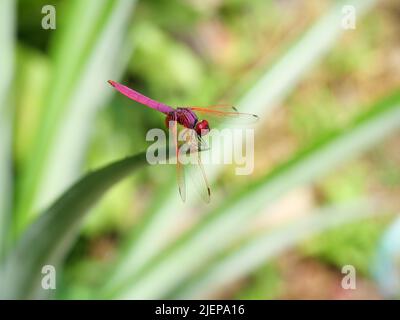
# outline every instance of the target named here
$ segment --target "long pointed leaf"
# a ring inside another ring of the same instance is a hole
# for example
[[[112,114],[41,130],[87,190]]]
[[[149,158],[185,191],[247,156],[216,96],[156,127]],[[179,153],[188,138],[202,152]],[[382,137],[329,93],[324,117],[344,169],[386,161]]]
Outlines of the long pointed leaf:
[[[12,191],[12,171],[11,166],[12,158],[12,130],[13,114],[12,109],[9,104],[10,97],[9,92],[13,75],[14,34],[15,4],[15,0],[3,0],[0,4],[0,68],[1,72],[0,81],[0,191],[0,261],[5,252],[7,244],[9,232]]]
[[[69,2],[65,10],[68,14],[65,18],[65,23],[60,26],[55,35],[53,50],[53,56],[54,66],[44,110],[43,119],[32,150],[32,156],[22,174],[21,186],[18,191],[18,196],[16,218],[16,233],[19,233],[36,214],[39,206],[43,206],[75,179],[82,156],[83,149],[81,145],[85,145],[94,111],[103,101],[105,89],[105,85],[108,75],[118,63],[119,56],[114,53],[121,47],[123,33],[122,29],[126,24],[134,1],[124,0],[90,0],[84,1],[74,0]],[[77,130],[70,137],[72,127]],[[97,70],[102,70],[106,73],[99,74]],[[79,140],[79,146],[73,146]],[[82,134],[78,139],[75,134]],[[65,150],[72,153],[66,155]],[[79,110],[82,117],[78,118]],[[92,79],[98,77],[92,84]],[[111,57],[106,53],[113,53]],[[115,70],[121,69],[119,65]]]
[[[269,233],[262,234],[247,242],[230,254],[223,257],[207,268],[192,281],[179,290],[174,296],[176,299],[196,299],[208,297],[212,293],[220,289],[224,286],[240,279],[289,248],[310,237],[322,232],[338,226],[355,220],[364,219],[376,213],[376,207],[372,205],[371,201],[361,201],[359,202],[342,204],[336,206],[319,209],[315,212],[299,221],[292,222],[288,225]]]
[[[233,196],[225,201],[222,207],[216,209],[192,230],[182,237],[162,255],[158,256],[148,263],[139,273],[133,273],[130,279],[109,293],[119,298],[136,299],[162,298],[173,290],[176,285],[185,279],[210,258],[234,242],[248,221],[264,207],[297,186],[314,181],[341,164],[382,140],[394,131],[400,129],[400,93],[397,93],[377,103],[369,112],[341,131],[325,138],[310,149],[303,152],[270,174],[247,187],[246,190]]]
[[[342,16],[341,10],[344,2],[339,1],[308,31],[304,35],[289,51],[276,61],[272,69],[268,70],[255,85],[238,103],[242,112],[256,113],[263,119],[285,98],[296,85],[333,45],[343,30],[340,24]],[[158,205],[156,210],[150,213],[152,218],[148,217],[142,227],[128,245],[119,264],[110,280],[110,287],[123,283],[136,272],[137,272],[168,243],[168,231],[186,210],[188,205],[184,205],[176,195],[176,191],[167,188],[163,203]],[[352,0],[345,3],[355,7],[359,16],[366,10],[370,8],[375,0]],[[218,166],[207,167],[207,174],[210,181],[214,180],[218,174]],[[213,153],[223,149],[213,145]]]
[[[74,185],[66,192],[27,229],[0,269],[0,298],[7,299],[35,298],[43,296],[47,292],[41,288],[41,270],[44,265],[51,265],[58,267],[65,255],[76,238],[83,219],[90,209],[103,195],[111,187],[139,167],[147,164],[145,153],[139,154],[111,164],[103,168],[90,173]]]

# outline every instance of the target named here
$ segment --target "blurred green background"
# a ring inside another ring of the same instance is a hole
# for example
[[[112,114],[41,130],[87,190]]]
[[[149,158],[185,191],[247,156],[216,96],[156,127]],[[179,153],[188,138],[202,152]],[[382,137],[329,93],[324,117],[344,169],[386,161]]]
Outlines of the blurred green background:
[[[377,299],[398,297],[400,292],[400,227],[397,219],[400,206],[400,5],[397,1],[247,0],[83,0],[1,0],[0,5],[0,275],[0,293],[3,298],[113,299],[202,298],[257,299]],[[255,172],[250,176],[235,176],[233,166],[211,168],[209,173],[213,192],[211,204],[206,206],[193,197],[185,205],[179,201],[174,166],[144,166],[122,173],[113,167],[95,183],[84,182],[62,198],[63,192],[87,173],[130,155],[140,154],[149,144],[145,139],[148,129],[164,127],[163,116],[116,93],[107,83],[108,78],[117,80],[155,99],[174,106],[233,103],[242,111],[260,115],[255,134]],[[40,283],[42,265],[55,264],[57,272],[57,290],[42,290]],[[357,271],[357,289],[348,291],[341,287],[344,265],[353,265]],[[49,4],[56,7],[56,30],[42,29],[42,7]],[[344,5],[355,6],[356,28],[347,30],[341,27]],[[62,200],[57,206],[50,206],[57,198]]]

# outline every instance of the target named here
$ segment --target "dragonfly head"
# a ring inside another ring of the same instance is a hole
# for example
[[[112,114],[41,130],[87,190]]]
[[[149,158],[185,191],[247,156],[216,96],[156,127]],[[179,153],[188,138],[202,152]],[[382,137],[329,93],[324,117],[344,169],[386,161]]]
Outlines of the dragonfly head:
[[[196,133],[200,136],[203,136],[209,133],[210,130],[209,125],[207,120],[201,120],[196,123],[195,128]]]

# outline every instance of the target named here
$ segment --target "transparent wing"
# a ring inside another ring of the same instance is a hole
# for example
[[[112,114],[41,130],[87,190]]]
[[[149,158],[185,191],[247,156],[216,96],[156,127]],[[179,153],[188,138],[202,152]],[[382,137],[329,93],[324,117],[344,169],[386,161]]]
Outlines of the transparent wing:
[[[248,113],[244,113],[238,112],[236,108],[232,106],[224,105],[216,105],[218,106],[200,107],[188,107],[197,114],[200,119],[206,119],[212,126],[217,125],[223,122],[228,121],[233,124],[240,125],[250,125],[256,123],[259,119],[258,115]]]
[[[180,195],[184,203],[186,200],[186,190],[185,175],[183,165],[181,162],[180,155],[180,150],[178,142],[178,125],[177,121],[170,121],[169,126],[171,134],[172,132],[174,144],[176,156],[176,162],[177,182],[179,190]]]
[[[209,185],[201,159],[201,151],[203,151],[205,147],[205,142],[200,139],[194,130],[190,129],[184,129],[183,134],[185,138],[185,150],[187,150],[189,154],[190,160],[185,166],[185,171],[189,173],[189,179],[191,183],[194,187],[197,193],[204,202],[209,203],[210,199],[211,193]]]
[[[227,104],[216,104],[218,105],[202,106],[188,106],[187,108],[191,109],[195,108],[202,109],[206,109],[214,111],[231,112],[238,112],[237,108],[234,106]]]
[[[198,189],[198,193],[204,202],[209,203],[210,203],[211,193],[211,192],[207,177],[205,173],[204,167],[201,160],[201,152],[196,152],[197,158],[197,165],[193,166],[194,167],[191,172],[193,172],[194,176],[192,180],[200,182],[197,188]]]

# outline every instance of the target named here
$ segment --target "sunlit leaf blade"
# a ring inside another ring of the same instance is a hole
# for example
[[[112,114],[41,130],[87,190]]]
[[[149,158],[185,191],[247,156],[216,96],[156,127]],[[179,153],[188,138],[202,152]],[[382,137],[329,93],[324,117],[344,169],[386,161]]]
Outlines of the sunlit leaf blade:
[[[10,218],[12,191],[12,171],[11,167],[12,157],[12,131],[13,113],[10,104],[10,98],[9,94],[13,73],[14,32],[15,4],[15,0],[3,0],[0,4],[0,96],[0,261],[6,249],[10,226]]]
[[[378,247],[377,253],[373,265],[372,272],[383,295],[388,298],[396,298],[400,297],[400,218],[398,218],[388,229],[383,236]]]
[[[378,102],[370,111],[342,130],[323,139],[311,148],[305,150],[271,173],[248,186],[242,191],[227,199],[221,207],[216,209],[172,246],[147,264],[138,275],[134,273],[132,277],[112,293],[118,298],[137,299],[161,298],[169,294],[179,282],[184,280],[210,258],[237,240],[237,234],[245,227],[249,220],[264,207],[297,186],[312,182],[329,172],[334,168],[364,151],[400,128],[400,93],[396,93]]]
[[[335,43],[340,35],[347,31],[342,27],[343,13],[343,6],[353,6],[358,18],[376,2],[375,0],[354,0],[352,1],[335,1],[335,4],[329,12],[313,25],[311,29],[307,31],[301,39],[292,46],[286,54],[275,63],[272,67],[252,88],[237,104],[238,109],[244,112],[248,112],[266,116],[287,96],[304,76],[328,51]]]
[[[58,267],[76,238],[83,220],[91,207],[115,184],[138,168],[146,164],[146,157],[145,152],[137,155],[118,161],[90,173],[84,177],[69,189],[27,229],[0,269],[0,298],[6,299],[31,298],[43,297],[49,295],[48,290],[42,289],[41,284],[42,275],[41,271],[43,266],[50,265]]]
[[[376,1],[353,0],[344,2],[339,1],[322,17],[316,23],[311,29],[307,31],[301,39],[293,45],[288,52],[279,57],[270,70],[266,71],[247,93],[242,97],[236,105],[240,112],[257,114],[261,121],[286,97],[308,72],[334,44],[340,34],[345,31],[341,26],[342,10],[343,4],[353,5],[360,17],[362,13],[371,7]],[[187,205],[182,204],[175,191],[168,186],[162,191],[168,195],[163,197],[163,202],[157,205],[157,210],[149,213],[152,218],[148,218],[127,246],[125,251],[109,282],[109,288],[117,287],[142,269],[150,259],[156,255],[168,242],[168,230],[177,223],[181,216],[192,202],[188,198]],[[210,184],[217,176],[220,169],[216,166],[206,167],[207,174]],[[213,146],[213,153],[222,149],[217,146]]]
[[[246,242],[236,249],[230,254],[225,255],[206,268],[191,281],[178,290],[172,297],[179,299],[195,299],[208,298],[211,294],[216,292],[223,287],[236,281],[247,275],[268,261],[277,256],[289,248],[310,237],[327,230],[352,221],[366,218],[377,212],[376,208],[371,201],[358,201],[360,202],[348,203],[320,209],[308,216],[290,223],[290,224],[275,230],[261,234]]]
[[[97,108],[104,104],[104,98],[112,92],[107,87],[106,81],[110,76],[117,77],[124,65],[126,51],[131,45],[123,46],[130,14],[135,1],[125,0],[114,1],[110,0],[94,0],[82,1],[74,0],[69,2],[64,9],[66,14],[64,23],[53,42],[53,72],[49,87],[40,128],[35,139],[32,155],[23,172],[21,186],[18,191],[16,230],[20,232],[35,215],[38,208],[46,205],[77,177],[89,135],[93,117]]]

